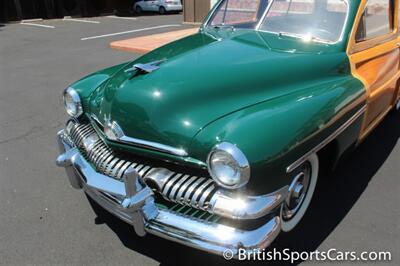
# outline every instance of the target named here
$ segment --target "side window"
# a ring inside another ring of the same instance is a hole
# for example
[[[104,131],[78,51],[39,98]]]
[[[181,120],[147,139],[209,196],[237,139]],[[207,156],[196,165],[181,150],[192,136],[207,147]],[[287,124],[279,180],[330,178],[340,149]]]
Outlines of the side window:
[[[394,1],[388,0],[368,0],[367,4],[364,11],[359,24],[356,35],[356,42],[360,42],[375,38],[392,32],[393,26],[393,22],[394,12],[393,5]]]

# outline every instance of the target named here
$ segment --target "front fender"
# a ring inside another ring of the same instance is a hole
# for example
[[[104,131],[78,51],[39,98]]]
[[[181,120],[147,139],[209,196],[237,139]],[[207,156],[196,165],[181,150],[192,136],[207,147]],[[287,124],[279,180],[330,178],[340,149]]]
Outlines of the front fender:
[[[110,67],[99,71],[89,75],[71,84],[69,87],[74,88],[79,94],[81,98],[83,104],[84,110],[87,109],[88,101],[93,91],[98,88],[108,80],[128,63],[126,62],[121,64]]]
[[[292,176],[286,173],[286,168],[295,161],[309,151],[327,137],[356,112],[359,107],[365,104],[365,91],[361,83],[357,80],[350,77],[337,79],[301,91],[297,93],[290,94],[243,109],[222,118],[212,123],[198,133],[193,140],[189,150],[191,155],[202,160],[206,160],[207,155],[213,146],[220,142],[229,142],[237,145],[247,157],[251,165],[251,178],[247,187],[254,193],[266,193],[274,191],[291,182]],[[356,140],[358,132],[354,132],[350,137]]]

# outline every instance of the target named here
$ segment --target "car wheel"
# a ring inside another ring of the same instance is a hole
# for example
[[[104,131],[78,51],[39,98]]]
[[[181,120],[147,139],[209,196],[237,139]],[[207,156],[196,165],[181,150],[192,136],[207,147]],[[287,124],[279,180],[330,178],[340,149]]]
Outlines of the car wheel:
[[[289,188],[289,193],[288,197],[283,205],[282,205],[280,214],[281,218],[281,228],[283,232],[288,232],[294,229],[300,222],[309,206],[316,187],[319,171],[319,160],[317,155],[313,154],[296,170],[295,175],[291,184]]]
[[[136,5],[131,5],[133,6],[130,6],[129,10],[129,14],[132,15],[134,15],[136,13],[135,6]]]
[[[400,99],[399,99],[396,104],[395,106],[395,110],[400,111]]]
[[[165,6],[164,8],[162,5],[159,9],[159,14],[164,15],[166,12]]]
[[[140,6],[136,6],[135,11],[137,14],[141,14],[142,12],[142,8]]]

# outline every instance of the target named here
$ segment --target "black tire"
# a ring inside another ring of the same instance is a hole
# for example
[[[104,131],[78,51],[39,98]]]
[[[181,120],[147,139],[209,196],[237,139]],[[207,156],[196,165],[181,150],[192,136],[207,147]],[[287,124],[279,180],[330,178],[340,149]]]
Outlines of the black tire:
[[[162,15],[166,14],[166,10],[165,7],[161,6],[159,9],[159,14]]]
[[[396,115],[400,114],[400,98],[394,105],[391,111],[390,112],[391,115]]]
[[[135,15],[136,14],[135,7],[134,5],[133,5],[129,7],[129,14],[131,15]]]
[[[141,14],[142,12],[142,8],[140,6],[136,6],[135,9],[135,13],[137,14]]]

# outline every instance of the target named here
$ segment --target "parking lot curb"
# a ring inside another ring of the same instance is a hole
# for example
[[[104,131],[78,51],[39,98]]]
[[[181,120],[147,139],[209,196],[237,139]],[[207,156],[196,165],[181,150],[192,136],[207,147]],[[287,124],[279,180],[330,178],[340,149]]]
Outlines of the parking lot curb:
[[[110,47],[117,50],[143,54],[153,50],[166,44],[188,36],[194,34],[198,31],[198,28],[191,28],[187,29],[169,32],[157,34],[155,34],[139,37],[117,41],[111,42]]]

